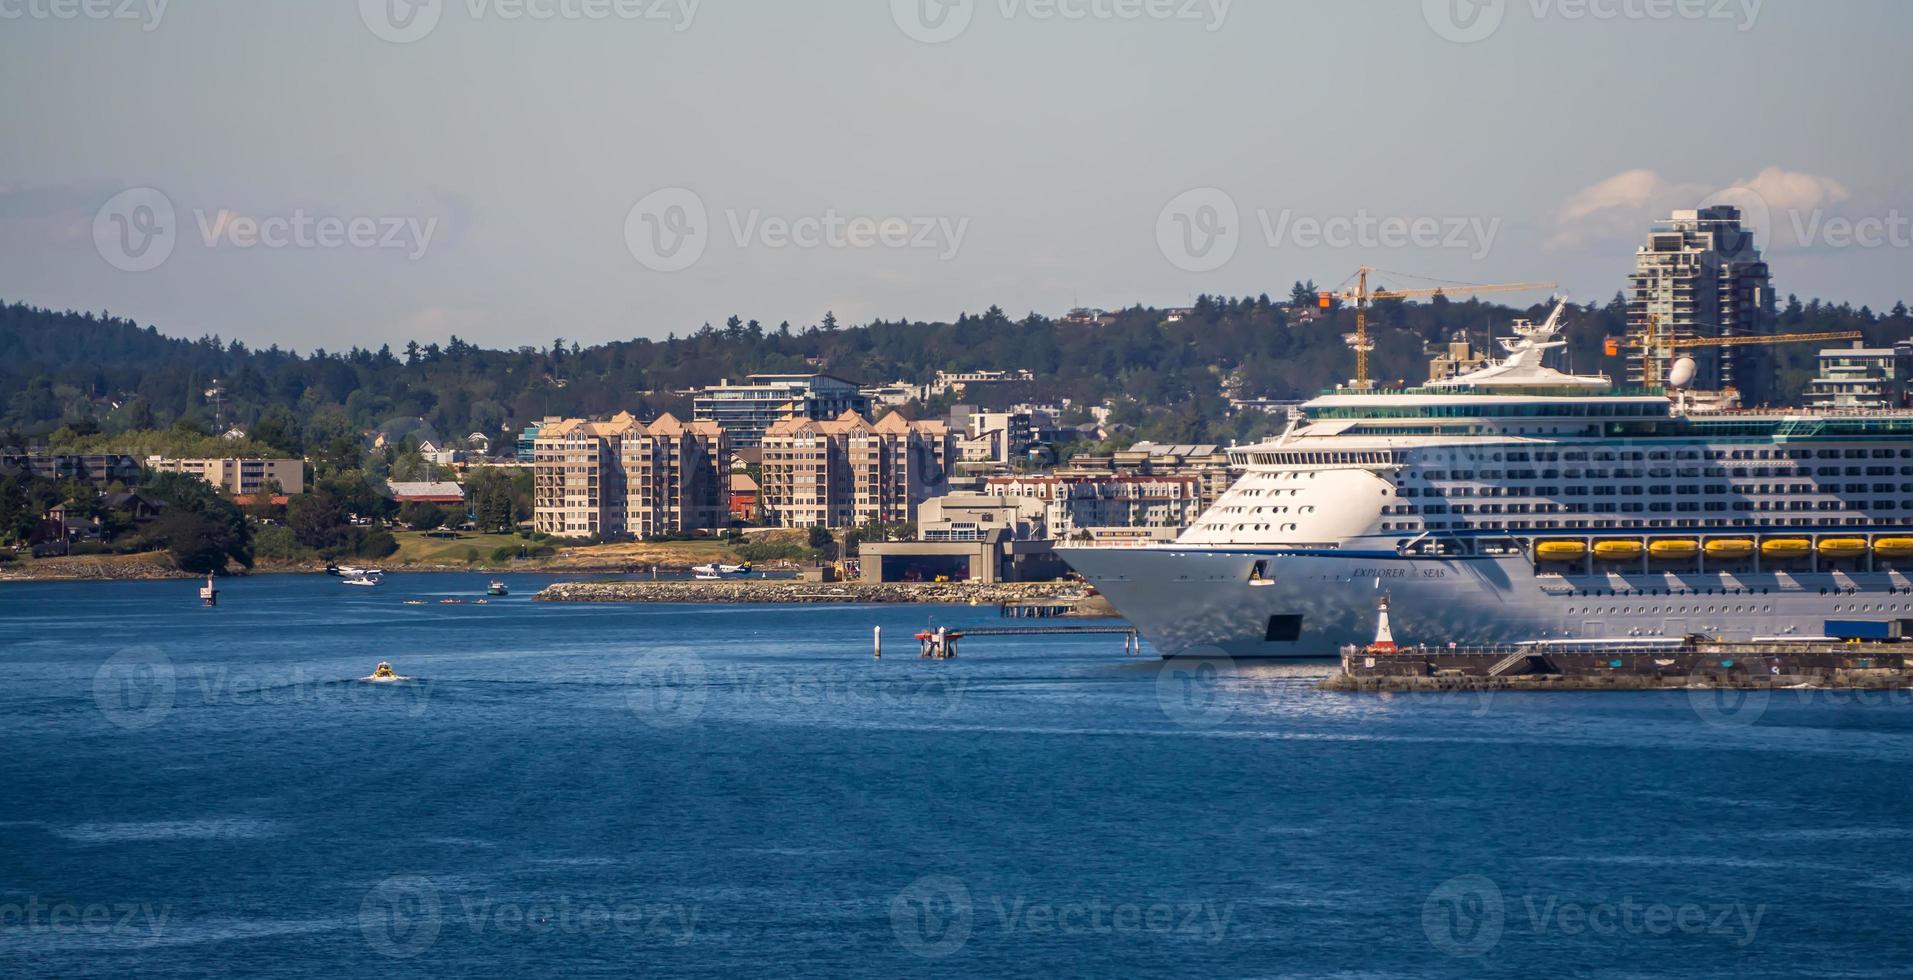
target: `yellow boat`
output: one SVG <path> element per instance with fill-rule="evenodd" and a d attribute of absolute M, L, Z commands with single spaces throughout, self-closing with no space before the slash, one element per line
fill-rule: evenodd
<path fill-rule="evenodd" d="M 1853 558 L 1865 555 L 1870 547 L 1864 539 L 1856 538 L 1827 538 L 1819 541 L 1818 550 L 1823 557 L 1834 558 Z"/>
<path fill-rule="evenodd" d="M 394 680 L 397 676 L 389 662 L 380 662 L 376 667 L 372 677 L 375 680 Z"/>
<path fill-rule="evenodd" d="M 1753 553 L 1756 545 L 1749 539 L 1713 539 L 1706 542 L 1704 548 L 1706 555 L 1711 558 L 1732 560 L 1749 558 Z"/>
<path fill-rule="evenodd" d="M 1913 538 L 1882 538 L 1874 540 L 1873 549 L 1877 556 L 1885 558 L 1904 558 L 1913 557 Z"/>
<path fill-rule="evenodd" d="M 1639 559 L 1645 550 L 1639 541 L 1624 540 L 1600 541 L 1594 545 L 1594 555 L 1598 560 L 1611 561 L 1623 561 Z"/>
<path fill-rule="evenodd" d="M 1586 545 L 1579 541 L 1557 541 L 1540 541 L 1536 546 L 1535 552 L 1537 559 L 1544 561 L 1561 561 L 1578 560 L 1586 554 Z"/>
<path fill-rule="evenodd" d="M 1650 542 L 1648 549 L 1651 557 L 1657 560 L 1691 560 L 1700 554 L 1700 543 L 1690 539 L 1661 539 Z"/>
<path fill-rule="evenodd" d="M 1761 542 L 1760 549 L 1763 557 L 1779 559 L 1802 558 L 1812 551 L 1812 543 L 1806 539 L 1774 538 Z"/>

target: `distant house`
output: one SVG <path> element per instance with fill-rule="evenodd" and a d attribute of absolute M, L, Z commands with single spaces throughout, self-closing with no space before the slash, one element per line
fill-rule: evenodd
<path fill-rule="evenodd" d="M 729 513 L 733 519 L 748 522 L 756 520 L 759 512 L 759 499 L 760 489 L 758 483 L 746 473 L 732 473 L 729 477 Z"/>
<path fill-rule="evenodd" d="M 468 435 L 466 440 L 471 449 L 481 454 L 489 455 L 491 448 L 491 439 L 487 434 L 480 432 L 473 432 Z"/>
<path fill-rule="evenodd" d="M 393 499 L 401 505 L 410 504 L 437 504 L 464 505 L 465 497 L 462 487 L 454 482 L 441 481 L 437 482 L 392 482 L 388 484 L 388 490 Z"/>
<path fill-rule="evenodd" d="M 100 539 L 103 530 L 101 521 L 83 516 L 85 508 L 76 500 L 68 500 L 47 510 L 33 536 L 36 541 L 71 541 Z M 124 492 L 104 495 L 98 499 L 105 509 L 119 516 L 121 526 L 137 527 L 156 519 L 165 506 L 164 502 L 137 492 Z"/>
<path fill-rule="evenodd" d="M 233 441 L 245 440 L 248 436 L 248 431 L 244 428 L 240 426 L 234 426 L 223 433 L 222 438 Z"/>

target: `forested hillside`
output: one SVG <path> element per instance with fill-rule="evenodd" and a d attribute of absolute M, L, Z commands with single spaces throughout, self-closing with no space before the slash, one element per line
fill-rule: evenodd
<path fill-rule="evenodd" d="M 1037 382 L 978 389 L 971 398 L 988 403 L 1069 398 L 1080 404 L 1114 403 L 1117 418 L 1145 438 L 1228 441 L 1267 421 L 1228 417 L 1227 397 L 1301 398 L 1350 375 L 1352 358 L 1341 338 L 1354 327 L 1351 310 L 1315 315 L 1311 285 L 1299 284 L 1279 304 L 1266 296 L 1236 299 L 1204 297 L 1177 323 L 1152 308 L 1122 310 L 1108 326 L 1076 325 L 1033 314 L 1014 320 L 995 308 L 948 323 L 877 321 L 864 326 L 763 324 L 738 318 L 663 341 L 636 339 L 586 348 L 559 337 L 510 350 L 485 350 L 454 337 L 447 343 L 339 351 L 258 349 L 214 336 L 187 341 L 192 325 L 143 326 L 111 314 L 51 311 L 22 305 L 0 306 L 0 430 L 7 444 L 105 444 L 114 433 L 170 428 L 212 433 L 216 422 L 244 424 L 260 446 L 298 454 L 383 425 L 408 426 L 420 418 L 440 435 L 457 438 L 476 430 L 498 438 L 541 416 L 689 411 L 682 390 L 760 371 L 824 370 L 860 383 L 928 380 L 935 371 L 1028 368 Z M 1388 381 L 1426 377 L 1425 345 L 1466 329 L 1480 342 L 1518 316 L 1544 317 L 1545 304 L 1524 309 L 1439 299 L 1429 303 L 1381 303 L 1374 309 L 1376 377 Z M 1905 339 L 1913 330 L 1903 303 L 1889 314 L 1788 298 L 1779 319 L 1782 331 L 1864 329 L 1875 344 Z M 1620 374 L 1618 360 L 1602 357 L 1602 339 L 1623 332 L 1625 315 L 1618 298 L 1570 309 L 1568 365 Z M 1780 391 L 1797 394 L 1813 371 L 1814 344 L 1776 348 Z"/>

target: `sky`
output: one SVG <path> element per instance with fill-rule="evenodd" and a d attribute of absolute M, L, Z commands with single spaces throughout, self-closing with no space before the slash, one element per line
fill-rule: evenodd
<path fill-rule="evenodd" d="M 124 315 L 168 333 L 312 350 L 463 339 L 491 346 L 667 336 L 736 315 L 770 324 L 952 318 L 997 304 L 1012 314 L 1189 303 L 1198 294 L 1282 296 L 1297 279 L 1332 287 L 1368 264 L 1390 285 L 1552 281 L 1584 301 L 1614 295 L 1651 221 L 1674 208 L 1734 202 L 1749 210 L 1779 291 L 1883 308 L 1913 293 L 1913 102 L 1900 60 L 1913 30 L 1913 4 L 1886 0 L 833 0 L 0 0 L 0 300 Z"/>

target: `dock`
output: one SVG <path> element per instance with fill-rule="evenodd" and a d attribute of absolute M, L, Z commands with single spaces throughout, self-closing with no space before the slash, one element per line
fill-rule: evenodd
<path fill-rule="evenodd" d="M 1140 655 L 1142 643 L 1139 632 L 1130 626 L 1006 626 L 950 629 L 946 627 L 920 632 L 914 637 L 920 642 L 920 656 L 929 659 L 950 659 L 957 656 L 960 643 L 964 639 L 981 637 L 1119 635 L 1123 637 L 1125 657 Z"/>
<path fill-rule="evenodd" d="M 1449 649 L 1408 647 L 1390 650 L 1344 648 L 1339 672 L 1322 683 L 1324 690 L 1371 692 L 1499 690 L 1633 690 L 1711 688 L 1757 689 L 1762 688 L 1896 689 L 1913 687 L 1913 643 L 1870 643 L 1807 641 L 1767 642 L 1724 642 L 1700 641 L 1669 647 L 1522 644 L 1517 646 Z"/>

